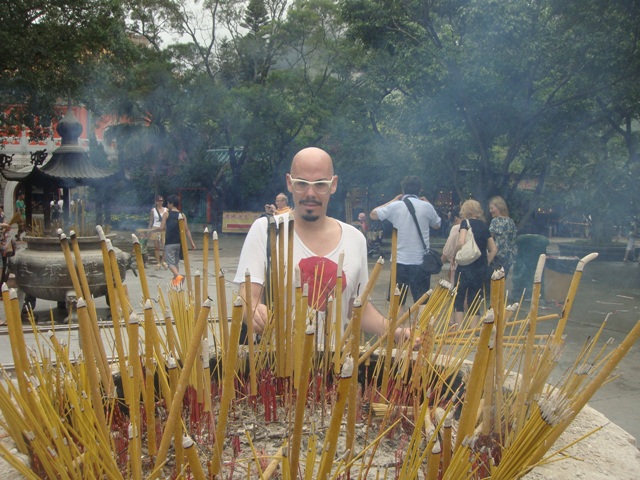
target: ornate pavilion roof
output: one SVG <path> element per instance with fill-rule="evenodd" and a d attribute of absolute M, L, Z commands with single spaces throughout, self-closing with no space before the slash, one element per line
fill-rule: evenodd
<path fill-rule="evenodd" d="M 33 167 L 29 170 L 13 171 L 4 168 L 0 172 L 6 180 L 28 183 L 37 186 L 54 186 L 70 188 L 87 185 L 92 186 L 99 186 L 104 181 L 116 176 L 118 174 L 105 171 L 93 165 L 90 161 L 88 155 L 78 143 L 78 138 L 82 132 L 82 126 L 75 116 L 70 103 L 65 117 L 57 124 L 57 131 L 61 138 L 61 146 L 52 153 L 50 160 L 42 165 L 42 161 L 36 161 L 32 158 Z"/>

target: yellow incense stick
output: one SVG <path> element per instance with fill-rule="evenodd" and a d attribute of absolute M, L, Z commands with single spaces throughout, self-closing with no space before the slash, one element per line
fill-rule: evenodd
<path fill-rule="evenodd" d="M 190 436 L 184 436 L 182 439 L 182 446 L 184 450 L 188 460 L 192 475 L 197 480 L 208 480 L 201 465 L 197 450 L 195 447 L 195 443 Z"/>
<path fill-rule="evenodd" d="M 313 351 L 313 344 L 315 337 L 315 323 L 312 319 L 308 324 L 305 332 L 305 336 L 303 348 L 302 362 L 297 389 L 296 405 L 295 410 L 294 425 L 291 442 L 290 457 L 290 472 L 291 478 L 297 478 L 297 474 L 299 463 L 299 457 L 302 440 L 302 430 L 305 414 L 305 408 L 307 400 L 307 393 L 309 385 L 308 381 Z"/>
<path fill-rule="evenodd" d="M 226 357 L 222 388 L 222 396 L 216 429 L 216 433 L 211 465 L 211 473 L 217 476 L 220 472 L 223 446 L 231 401 L 234 396 L 234 382 L 236 374 L 235 370 L 237 359 L 238 346 L 242 321 L 243 308 L 241 299 L 238 297 L 234 303 L 232 315 L 232 321 L 228 347 Z"/>
<path fill-rule="evenodd" d="M 187 242 L 185 223 L 185 218 L 183 214 L 179 212 L 178 218 L 179 230 L 181 242 L 181 246 L 184 258 L 185 274 L 187 282 L 187 291 L 190 298 L 193 293 L 193 289 L 190 266 L 189 255 L 189 246 Z"/>
<path fill-rule="evenodd" d="M 201 341 L 202 333 L 206 328 L 208 315 L 211 307 L 210 300 L 205 300 L 196 323 L 193 335 L 192 335 L 186 357 L 183 362 L 183 368 L 174 391 L 174 395 L 170 410 L 166 422 L 165 427 L 159 447 L 154 466 L 154 472 L 149 479 L 156 478 L 159 474 L 159 467 L 165 462 L 169 448 L 171 439 L 175 431 L 175 427 L 180 419 L 183 398 L 188 384 L 188 378 L 193 367 L 198 350 Z"/>

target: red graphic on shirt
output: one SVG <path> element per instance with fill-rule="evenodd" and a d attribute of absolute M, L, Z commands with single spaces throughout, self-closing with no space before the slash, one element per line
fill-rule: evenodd
<path fill-rule="evenodd" d="M 333 295 L 337 280 L 337 275 L 338 265 L 333 261 L 324 257 L 313 256 L 301 260 L 299 263 L 302 285 L 309 284 L 309 306 L 318 311 L 324 311 L 326 307 L 326 302 L 330 295 Z M 344 291 L 347 285 L 346 277 L 343 270 L 342 275 L 342 290 Z"/>

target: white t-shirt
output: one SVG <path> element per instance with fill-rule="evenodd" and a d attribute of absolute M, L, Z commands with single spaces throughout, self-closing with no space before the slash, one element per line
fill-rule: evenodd
<path fill-rule="evenodd" d="M 403 200 L 399 200 L 376 208 L 377 217 L 381 220 L 389 220 L 398 231 L 397 250 L 397 263 L 405 265 L 421 265 L 425 251 L 412 216 Z M 430 248 L 429 233 L 429 227 L 436 228 L 440 226 L 441 220 L 431 203 L 419 199 L 414 195 L 405 195 L 414 206 L 416 215 L 426 247 Z"/>
<path fill-rule="evenodd" d="M 333 251 L 322 257 L 315 255 L 294 232 L 293 262 L 300 268 L 302 284 L 309 283 L 309 306 L 319 311 L 323 311 L 327 299 L 331 296 L 335 297 L 336 274 L 340 255 L 344 251 L 342 274 L 343 288 L 342 314 L 343 326 L 347 324 L 350 300 L 355 299 L 364 289 L 368 280 L 367 248 L 365 236 L 354 227 L 342 222 L 338 221 L 342 231 L 340 241 Z M 247 235 L 241 253 L 234 283 L 239 284 L 245 282 L 245 274 L 248 268 L 252 283 L 265 284 L 268 219 L 263 216 L 254 222 Z M 280 217 L 285 221 L 280 224 L 283 231 L 277 235 L 284 235 L 284 248 L 286 253 L 288 246 L 288 227 L 289 213 L 274 216 L 277 225 Z"/>
<path fill-rule="evenodd" d="M 166 210 L 166 207 L 155 208 L 155 207 L 151 209 L 151 211 L 154 219 L 153 222 L 152 227 L 160 227 L 161 225 L 162 220 L 162 216 L 167 209 Z M 158 215 L 158 211 L 159 213 L 161 215 Z"/>

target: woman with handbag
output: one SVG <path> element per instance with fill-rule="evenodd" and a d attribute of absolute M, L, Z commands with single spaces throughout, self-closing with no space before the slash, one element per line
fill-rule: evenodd
<path fill-rule="evenodd" d="M 457 265 L 456 271 L 457 295 L 454 304 L 454 322 L 460 326 L 464 318 L 465 302 L 469 306 L 477 296 L 483 298 L 483 288 L 488 266 L 493 260 L 497 253 L 497 247 L 484 218 L 483 210 L 479 202 L 475 200 L 467 200 L 462 204 L 460 214 L 462 219 L 458 236 L 458 243 L 455 257 Z M 475 327 L 480 319 L 476 314 L 471 321 L 471 327 Z"/>

